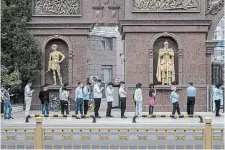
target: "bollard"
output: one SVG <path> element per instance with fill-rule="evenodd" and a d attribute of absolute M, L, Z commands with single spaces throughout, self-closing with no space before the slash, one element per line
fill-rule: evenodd
<path fill-rule="evenodd" d="M 212 119 L 210 117 L 206 117 L 205 119 L 205 123 L 204 136 L 204 149 L 213 149 L 212 142 L 212 127 L 210 126 L 212 126 L 211 122 L 212 124 Z"/>
<path fill-rule="evenodd" d="M 36 127 L 34 133 L 34 149 L 43 149 L 44 147 L 44 142 L 43 144 L 44 140 L 44 136 L 42 126 L 43 118 L 41 117 L 37 117 L 36 120 Z"/>

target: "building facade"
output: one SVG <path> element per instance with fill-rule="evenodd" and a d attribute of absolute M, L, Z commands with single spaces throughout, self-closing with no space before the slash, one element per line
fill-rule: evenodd
<path fill-rule="evenodd" d="M 155 111 L 171 111 L 172 105 L 169 99 L 171 85 L 163 85 L 158 82 L 156 75 L 159 50 L 163 48 L 166 40 L 169 44 L 169 48 L 173 49 L 174 53 L 174 71 L 175 81 L 172 83 L 177 87 L 177 91 L 180 96 L 180 105 L 182 111 L 186 111 L 186 88 L 191 80 L 194 84 L 198 91 L 196 103 L 196 111 L 207 111 L 207 86 L 212 84 L 212 75 L 211 60 L 214 49 L 218 42 L 214 40 L 214 33 L 219 21 L 224 15 L 224 6 L 221 0 L 210 1 L 194 0 L 180 0 L 176 1 L 172 0 L 163 1 L 159 0 L 106 0 L 102 1 L 98 0 L 87 0 L 49 1 L 45 4 L 45 0 L 34 0 L 32 18 L 28 24 L 28 28 L 35 38 L 39 46 L 45 57 L 43 61 L 43 73 L 47 70 L 47 66 L 52 44 L 59 44 L 59 50 L 67 57 L 61 65 L 62 78 L 64 83 L 68 81 L 70 90 L 75 90 L 78 81 L 86 82 L 86 79 L 93 74 L 99 75 L 102 80 L 110 80 L 108 74 L 112 75 L 112 80 L 117 76 L 115 71 L 118 66 L 116 62 L 107 62 L 105 58 L 93 59 L 96 57 L 108 57 L 104 49 L 114 49 L 116 46 L 114 37 L 104 37 L 93 35 L 97 40 L 92 40 L 90 34 L 93 30 L 94 24 L 114 24 L 119 26 L 119 32 L 124 42 L 124 50 L 121 54 L 111 53 L 113 58 L 106 58 L 110 61 L 116 60 L 118 55 L 124 57 L 124 79 L 127 85 L 127 111 L 134 111 L 133 96 L 135 85 L 139 82 L 143 84 L 143 110 L 147 112 L 148 104 L 148 85 L 153 82 L 157 91 Z M 37 97 L 40 87 L 46 83 L 53 84 L 52 79 L 52 72 L 40 75 L 34 82 L 35 88 L 34 99 L 32 102 L 32 108 L 40 108 L 40 102 Z M 92 52 L 89 57 L 88 51 L 91 51 L 89 42 L 101 46 L 101 51 L 97 50 L 100 56 L 93 56 L 97 52 Z M 58 92 L 60 85 L 48 87 L 53 94 Z M 105 62 L 106 68 L 100 62 Z M 103 56 L 102 51 L 106 54 Z"/>

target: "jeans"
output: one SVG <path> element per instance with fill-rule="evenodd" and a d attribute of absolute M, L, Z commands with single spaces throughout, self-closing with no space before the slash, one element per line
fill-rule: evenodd
<path fill-rule="evenodd" d="M 79 111 L 82 116 L 83 114 L 83 99 L 81 98 L 77 98 L 76 103 L 77 106 L 75 114 L 76 113 L 77 115 Z"/>
<path fill-rule="evenodd" d="M 64 115 L 64 111 L 66 111 L 67 116 L 69 114 L 68 105 L 68 101 L 62 100 L 60 100 L 61 108 L 61 114 Z"/>
<path fill-rule="evenodd" d="M 112 102 L 107 102 L 108 106 L 107 105 L 106 117 L 107 117 L 111 116 Z"/>
<path fill-rule="evenodd" d="M 87 104 L 89 104 L 89 100 L 84 100 L 84 115 L 87 115 L 89 105 Z"/>
<path fill-rule="evenodd" d="M 42 110 L 42 114 L 45 114 L 43 115 L 48 114 L 49 114 L 49 104 L 41 104 Z"/>
<path fill-rule="evenodd" d="M 187 100 L 187 114 L 192 115 L 194 114 L 194 109 L 195 101 L 195 97 L 188 97 Z"/>
<path fill-rule="evenodd" d="M 172 115 L 176 115 L 175 114 L 177 110 L 178 115 L 180 115 L 180 109 L 179 104 L 180 103 L 177 102 L 173 103 L 173 106 Z"/>
<path fill-rule="evenodd" d="M 99 116 L 99 111 L 98 113 L 101 103 L 101 98 L 94 98 L 95 106 L 94 110 L 95 114 L 95 116 Z"/>
<path fill-rule="evenodd" d="M 142 101 L 138 101 L 137 103 L 136 101 L 136 115 L 140 115 L 142 112 Z"/>
<path fill-rule="evenodd" d="M 220 108 L 220 101 L 222 100 L 218 99 L 220 100 L 214 100 L 215 102 L 216 108 L 215 106 L 216 110 L 216 116 L 220 115 L 219 114 Z"/>
<path fill-rule="evenodd" d="M 12 108 L 10 100 L 4 100 L 4 118 L 6 118 L 7 114 L 7 109 L 9 108 L 8 118 L 9 117 L 11 117 Z"/>
<path fill-rule="evenodd" d="M 126 97 L 122 97 L 120 98 L 121 106 L 121 117 L 123 117 L 126 109 Z"/>

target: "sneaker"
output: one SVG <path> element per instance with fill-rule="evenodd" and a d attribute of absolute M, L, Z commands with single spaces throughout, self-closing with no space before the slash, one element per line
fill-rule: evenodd
<path fill-rule="evenodd" d="M 96 116 L 96 118 L 101 118 L 101 116 Z"/>
<path fill-rule="evenodd" d="M 4 120 L 9 119 L 6 117 L 4 117 Z"/>
<path fill-rule="evenodd" d="M 10 117 L 7 118 L 9 119 L 14 119 L 14 118 L 10 116 Z"/>
<path fill-rule="evenodd" d="M 121 118 L 128 118 L 126 116 L 122 116 Z"/>
<path fill-rule="evenodd" d="M 220 117 L 222 115 L 218 114 L 220 115 L 216 115 L 216 117 Z"/>
<path fill-rule="evenodd" d="M 108 117 L 115 117 L 113 116 L 109 115 L 111 116 Z"/>

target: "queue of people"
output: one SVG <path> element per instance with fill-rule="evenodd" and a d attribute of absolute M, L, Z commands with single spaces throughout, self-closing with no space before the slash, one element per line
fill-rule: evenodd
<path fill-rule="evenodd" d="M 90 87 L 91 83 L 88 83 L 84 86 L 82 82 L 78 82 L 78 85 L 75 91 L 75 100 L 76 106 L 75 114 L 87 115 L 89 106 L 90 91 Z M 99 114 L 99 109 L 101 105 L 102 95 L 104 88 L 101 84 L 102 82 L 101 80 L 97 80 L 93 88 L 93 96 L 95 105 L 94 112 L 96 118 L 102 118 Z M 10 96 L 14 95 L 9 93 L 9 86 L 5 86 L 7 87 L 1 89 L 1 100 L 4 104 L 4 119 L 14 119 L 11 115 L 12 110 L 12 106 L 10 100 Z M 194 108 L 196 100 L 197 91 L 192 82 L 190 82 L 188 87 L 186 91 L 187 97 L 187 115 L 194 115 Z M 69 101 L 70 93 L 67 88 L 68 84 L 66 82 L 59 90 L 59 94 L 61 109 L 61 114 L 69 114 Z M 42 89 L 39 93 L 39 98 L 41 102 L 41 106 L 42 114 L 49 114 L 50 109 L 50 105 L 48 85 L 46 83 Z M 217 117 L 222 116 L 218 113 L 220 112 L 220 105 L 223 98 L 223 92 L 221 84 L 217 84 L 212 91 L 212 98 L 215 104 L 215 116 Z M 142 111 L 143 96 L 142 95 L 142 84 L 138 83 L 134 92 L 134 96 L 133 96 L 135 108 L 135 115 L 141 115 Z M 106 117 L 113 117 L 111 114 L 112 106 L 114 101 L 113 94 L 114 89 L 113 87 L 113 83 L 110 82 L 105 90 L 107 103 Z M 34 90 L 31 90 L 32 83 L 30 81 L 25 87 L 24 93 L 25 101 L 25 117 L 30 114 L 30 110 L 32 99 L 32 97 Z M 126 108 L 126 100 L 127 94 L 125 86 L 125 82 L 120 81 L 119 94 L 121 110 L 121 118 L 128 118 L 124 115 Z M 171 101 L 173 107 L 172 111 L 172 115 L 175 115 L 176 111 L 180 116 L 179 96 L 177 92 L 176 86 L 172 85 L 171 88 L 171 93 L 169 98 Z M 156 100 L 156 91 L 153 84 L 149 84 L 149 96 L 148 101 L 149 109 L 149 113 L 151 116 L 154 112 L 154 108 Z"/>

